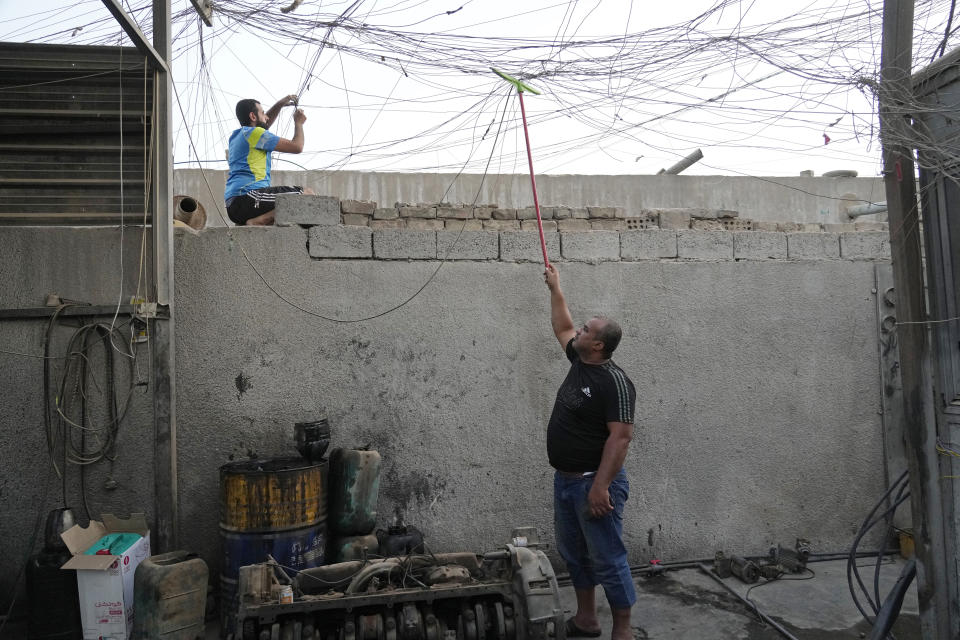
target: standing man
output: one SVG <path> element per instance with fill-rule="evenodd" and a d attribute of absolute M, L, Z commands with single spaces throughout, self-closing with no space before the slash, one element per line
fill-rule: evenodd
<path fill-rule="evenodd" d="M 297 95 L 289 95 L 277 101 L 266 113 L 258 101 L 249 98 L 239 101 L 236 106 L 236 115 L 242 127 L 231 134 L 228 150 L 229 175 L 226 182 L 225 195 L 226 206 L 229 218 L 237 225 L 271 225 L 274 221 L 277 193 L 314 193 L 299 186 L 271 186 L 271 153 L 275 151 L 298 154 L 303 150 L 304 140 L 303 127 L 306 117 L 301 109 L 296 109 L 293 117 L 295 129 L 293 139 L 281 138 L 267 131 L 285 106 L 297 105 Z"/>
<path fill-rule="evenodd" d="M 571 363 L 570 369 L 558 392 L 548 426 L 547 441 L 549 463 L 555 468 L 554 489 L 555 531 L 558 551 L 568 567 L 577 598 L 577 613 L 566 622 L 566 637 L 600 637 L 601 631 L 596 613 L 595 586 L 602 584 L 613 616 L 612 640 L 632 640 L 630 613 L 636 594 L 622 538 L 622 513 L 630 488 L 623 466 L 632 436 L 636 395 L 633 384 L 624 372 L 610 359 L 621 338 L 622 332 L 617 322 L 599 315 L 592 318 L 576 330 L 559 283 L 559 275 L 554 265 L 547 265 L 544 276 L 550 292 L 552 329 Z"/>

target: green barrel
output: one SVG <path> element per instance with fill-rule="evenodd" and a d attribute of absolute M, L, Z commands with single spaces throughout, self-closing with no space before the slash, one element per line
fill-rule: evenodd
<path fill-rule="evenodd" d="M 329 495 L 330 507 L 328 521 L 329 528 L 341 537 L 352 536 L 363 536 L 373 533 L 376 523 L 380 479 L 381 457 L 378 451 L 339 449 L 332 450 L 330 457 L 330 488 Z"/>

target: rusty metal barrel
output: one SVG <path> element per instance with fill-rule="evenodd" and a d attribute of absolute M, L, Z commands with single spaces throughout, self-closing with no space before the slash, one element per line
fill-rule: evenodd
<path fill-rule="evenodd" d="M 223 564 L 221 574 L 221 606 L 222 628 L 226 629 L 235 627 L 234 617 L 238 608 L 237 581 L 240 567 L 265 562 L 270 555 L 289 572 L 314 567 L 324 564 L 327 535 L 326 517 L 327 461 L 313 463 L 297 457 L 262 460 L 248 460 L 226 464 L 220 468 L 220 532 L 223 551 Z"/>

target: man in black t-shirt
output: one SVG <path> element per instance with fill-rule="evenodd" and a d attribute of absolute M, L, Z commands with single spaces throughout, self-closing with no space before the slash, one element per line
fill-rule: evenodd
<path fill-rule="evenodd" d="M 559 284 L 559 275 L 554 265 L 548 265 L 544 274 L 551 298 L 551 324 L 557 338 L 571 363 L 571 367 L 558 392 L 548 426 L 547 443 L 549 463 L 556 469 L 554 481 L 554 505 L 557 548 L 567 565 L 576 594 L 578 606 L 577 613 L 566 622 L 566 637 L 599 637 L 601 633 L 596 613 L 595 586 L 602 584 L 613 615 L 612 640 L 632 640 L 630 612 L 636 596 L 622 535 L 622 511 L 629 494 L 629 486 L 623 465 L 632 436 L 636 395 L 632 382 L 610 358 L 623 333 L 615 321 L 597 315 L 576 330 Z"/>

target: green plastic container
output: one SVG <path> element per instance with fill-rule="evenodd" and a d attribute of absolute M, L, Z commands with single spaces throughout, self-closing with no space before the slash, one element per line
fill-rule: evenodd
<path fill-rule="evenodd" d="M 205 635 L 205 618 L 208 578 L 208 568 L 204 561 L 193 554 L 181 550 L 152 556 L 146 559 L 137 567 L 134 579 L 134 622 L 132 636 L 133 640 L 186 640 L 203 639 Z"/>
<path fill-rule="evenodd" d="M 339 449 L 332 450 L 330 457 L 330 469 L 328 526 L 340 537 L 355 536 L 363 536 L 373 533 L 376 526 L 377 508 L 379 492 L 381 457 L 378 451 Z"/>

